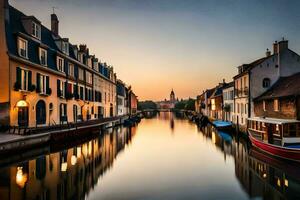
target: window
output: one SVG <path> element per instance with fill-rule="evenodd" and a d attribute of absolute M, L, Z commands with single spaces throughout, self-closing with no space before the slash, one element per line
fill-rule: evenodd
<path fill-rule="evenodd" d="M 37 88 L 38 88 L 40 93 L 43 94 L 47 94 L 47 86 L 49 83 L 47 85 L 47 76 L 39 74 L 37 74 Z"/>
<path fill-rule="evenodd" d="M 74 65 L 71 63 L 70 62 L 68 66 L 68 70 L 69 76 L 75 77 L 74 76 Z"/>
<path fill-rule="evenodd" d="M 264 77 L 263 82 L 262 84 L 263 88 L 267 88 L 270 87 L 271 82 L 269 78 L 265 78 Z"/>
<path fill-rule="evenodd" d="M 274 111 L 279 111 L 279 103 L 278 99 L 274 99 Z"/>
<path fill-rule="evenodd" d="M 29 91 L 30 88 L 29 87 L 31 80 L 31 71 L 25 69 L 17 68 L 17 81 L 19 84 L 18 90 L 19 89 L 25 91 Z"/>
<path fill-rule="evenodd" d="M 90 84 L 92 84 L 92 74 L 91 73 L 86 71 L 86 82 Z"/>
<path fill-rule="evenodd" d="M 80 68 L 78 68 L 78 77 L 80 80 L 84 80 L 84 70 Z"/>
<path fill-rule="evenodd" d="M 44 66 L 47 66 L 47 51 L 44 49 L 43 48 L 39 48 L 39 54 L 40 64 Z"/>
<path fill-rule="evenodd" d="M 60 97 L 64 98 L 65 96 L 65 84 L 67 84 L 63 81 L 59 80 L 57 80 L 57 96 Z"/>
<path fill-rule="evenodd" d="M 263 111 L 266 111 L 266 103 L 267 102 L 263 101 Z"/>
<path fill-rule="evenodd" d="M 247 104 L 245 104 L 245 114 L 247 114 Z"/>
<path fill-rule="evenodd" d="M 244 106 L 245 105 L 241 104 L 241 114 L 245 113 L 244 112 Z"/>
<path fill-rule="evenodd" d="M 21 38 L 19 38 L 18 41 L 18 50 L 19 56 L 23 57 L 24 58 L 28 58 L 28 44 L 27 40 L 25 40 Z"/>
<path fill-rule="evenodd" d="M 33 36 L 39 39 L 41 38 L 41 26 L 38 24 L 34 22 L 32 22 L 32 36 Z"/>
<path fill-rule="evenodd" d="M 87 62 L 88 67 L 92 68 L 92 59 L 90 58 L 88 58 L 88 64 Z"/>
<path fill-rule="evenodd" d="M 62 49 L 63 53 L 67 54 L 68 56 L 69 54 L 69 43 L 67 42 L 62 42 Z"/>
<path fill-rule="evenodd" d="M 57 57 L 57 68 L 59 71 L 64 72 L 64 59 L 63 59 L 59 57 Z"/>

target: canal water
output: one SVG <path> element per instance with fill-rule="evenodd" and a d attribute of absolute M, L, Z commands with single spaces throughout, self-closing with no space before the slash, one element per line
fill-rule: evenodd
<path fill-rule="evenodd" d="M 35 200 L 42 199 L 93 199 L 118 199 L 148 200 L 157 199 L 276 199 L 300 199 L 300 168 L 297 164 L 285 162 L 266 155 L 250 147 L 246 139 L 229 134 L 215 131 L 211 126 L 201 129 L 178 114 L 165 112 L 141 121 L 137 126 L 129 128 L 121 127 L 107 130 L 100 135 L 84 142 L 80 141 L 66 144 L 69 148 L 65 149 L 60 145 L 54 144 L 16 155 L 8 155 L 0 159 L 0 199 L 31 199 Z"/>

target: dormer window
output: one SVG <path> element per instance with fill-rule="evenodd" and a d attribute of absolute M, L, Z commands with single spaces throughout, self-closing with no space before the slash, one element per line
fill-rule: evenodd
<path fill-rule="evenodd" d="M 263 81 L 262 85 L 264 89 L 265 88 L 269 88 L 271 83 L 271 80 L 268 78 L 264 78 Z"/>
<path fill-rule="evenodd" d="M 82 53 L 78 53 L 78 61 L 82 63 L 83 63 L 83 54 Z"/>
<path fill-rule="evenodd" d="M 36 38 L 41 39 L 41 26 L 38 24 L 34 22 L 32 22 L 32 36 L 34 36 Z"/>
<path fill-rule="evenodd" d="M 19 56 L 20 56 L 27 59 L 28 57 L 28 41 L 21 38 L 18 38 L 18 50 Z"/>
<path fill-rule="evenodd" d="M 57 69 L 62 72 L 64 72 L 64 59 L 60 57 L 57 57 Z"/>
<path fill-rule="evenodd" d="M 47 66 L 47 50 L 43 49 L 44 48 L 39 48 L 39 56 L 40 64 L 44 66 Z"/>
<path fill-rule="evenodd" d="M 62 42 L 62 52 L 66 54 L 67 55 L 69 55 L 69 43 L 67 42 Z"/>

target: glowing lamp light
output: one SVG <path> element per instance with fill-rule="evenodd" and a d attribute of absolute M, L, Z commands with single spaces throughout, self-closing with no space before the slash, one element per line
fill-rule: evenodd
<path fill-rule="evenodd" d="M 17 167 L 16 179 L 16 183 L 19 187 L 24 188 L 25 185 L 27 181 L 27 174 L 24 174 L 23 172 L 23 168 L 21 167 Z"/>
<path fill-rule="evenodd" d="M 263 178 L 266 178 L 267 176 L 267 174 L 265 172 L 263 175 Z"/>
<path fill-rule="evenodd" d="M 77 158 L 74 154 L 71 158 L 71 165 L 73 165 L 74 166 L 77 162 Z"/>
<path fill-rule="evenodd" d="M 61 170 L 62 172 L 66 172 L 67 170 L 67 162 L 65 162 L 61 164 Z"/>
<path fill-rule="evenodd" d="M 20 108 L 21 107 L 28 107 L 28 103 L 24 100 L 21 100 L 17 102 L 16 107 Z"/>

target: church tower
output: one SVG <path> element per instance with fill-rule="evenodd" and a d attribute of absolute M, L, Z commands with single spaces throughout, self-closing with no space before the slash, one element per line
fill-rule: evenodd
<path fill-rule="evenodd" d="M 175 102 L 176 101 L 175 94 L 173 90 L 173 88 L 170 95 L 170 102 Z"/>

